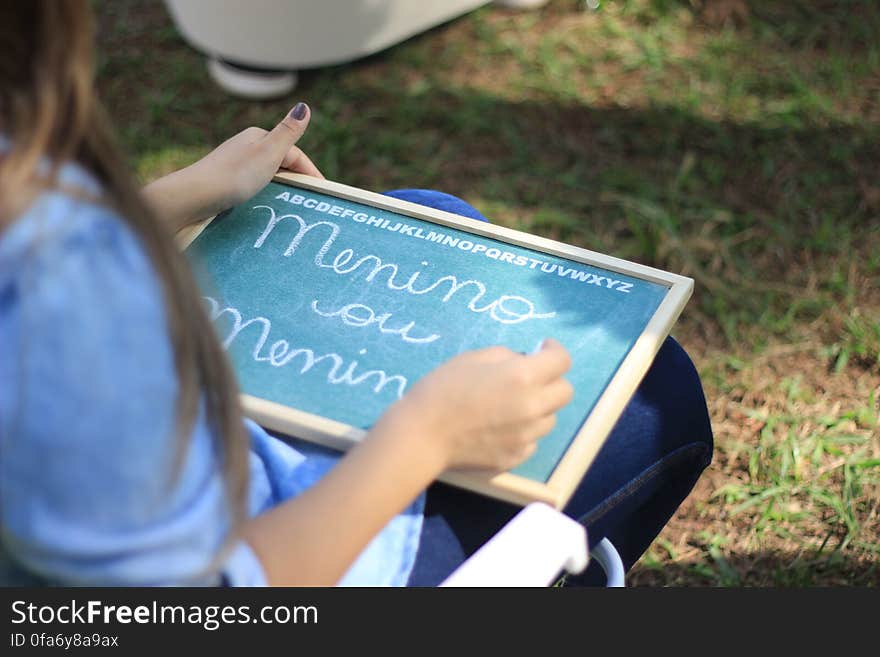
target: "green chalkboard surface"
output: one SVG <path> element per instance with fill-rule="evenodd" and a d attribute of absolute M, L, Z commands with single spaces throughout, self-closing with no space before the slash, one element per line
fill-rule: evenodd
<path fill-rule="evenodd" d="M 614 269 L 586 263 L 579 249 L 568 247 L 580 260 L 547 252 L 548 240 L 526 247 L 530 237 L 510 230 L 498 235 L 476 235 L 473 221 L 445 215 L 445 223 L 409 215 L 414 206 L 385 198 L 386 208 L 373 205 L 375 194 L 359 199 L 353 188 L 311 181 L 311 189 L 287 180 L 272 182 L 250 200 L 212 219 L 185 250 L 195 267 L 214 326 L 233 363 L 242 390 L 250 396 L 361 429 L 368 429 L 386 408 L 422 376 L 461 351 L 500 344 L 522 352 L 532 352 L 546 336 L 555 338 L 569 350 L 574 363 L 567 377 L 575 389 L 575 399 L 559 413 L 555 430 L 540 442 L 536 454 L 510 474 L 545 486 L 587 419 L 675 285 L 687 280 L 645 268 L 629 274 L 622 262 L 609 259 Z M 667 318 L 654 333 L 640 370 L 642 374 L 675 318 Z M 675 317 L 687 296 L 673 309 Z"/>

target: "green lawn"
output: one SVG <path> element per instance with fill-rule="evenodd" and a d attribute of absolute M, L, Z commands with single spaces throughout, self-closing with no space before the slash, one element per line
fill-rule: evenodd
<path fill-rule="evenodd" d="M 608 0 L 595 12 L 576 0 L 555 0 L 538 12 L 515 12 L 489 6 L 358 63 L 306 72 L 292 96 L 267 103 L 230 98 L 207 79 L 202 58 L 180 38 L 161 2 L 129 0 L 95 3 L 99 18 L 99 86 L 138 174 L 144 181 L 190 162 L 249 124 L 271 128 L 297 99 L 313 108 L 311 128 L 300 144 L 329 178 L 373 190 L 407 187 L 437 188 L 465 198 L 498 223 L 688 275 L 696 279 L 696 292 L 673 332 L 693 357 L 703 377 L 717 443 L 715 460 L 686 504 L 630 575 L 630 585 L 878 585 L 880 579 L 880 144 L 880 4 L 868 1 L 747 2 L 750 11 L 721 20 L 713 9 L 745 5 L 729 0 Z"/>

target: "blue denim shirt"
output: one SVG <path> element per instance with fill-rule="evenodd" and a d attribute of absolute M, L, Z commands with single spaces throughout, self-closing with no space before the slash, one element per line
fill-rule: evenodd
<path fill-rule="evenodd" d="M 113 212 L 92 201 L 59 191 L 43 193 L 17 220 L 0 233 L 0 584 L 124 585 L 215 585 L 224 577 L 232 585 L 264 585 L 266 580 L 258 559 L 242 540 L 223 557 L 219 573 L 209 568 L 227 538 L 230 523 L 215 440 L 202 414 L 196 420 L 179 477 L 170 479 L 177 442 L 174 425 L 177 385 L 160 284 L 137 238 Z M 299 441 L 288 444 L 246 420 L 251 441 L 249 510 L 255 515 L 295 495 L 320 479 L 340 457 L 337 453 Z M 342 585 L 404 585 L 413 565 L 421 528 L 424 494 L 374 539 L 342 579 Z M 69 164 L 62 169 L 60 189 L 77 188 L 97 197 L 101 187 L 83 169 Z"/>

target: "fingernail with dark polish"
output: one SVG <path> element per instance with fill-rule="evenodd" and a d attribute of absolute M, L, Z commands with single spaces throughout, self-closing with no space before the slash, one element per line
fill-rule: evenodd
<path fill-rule="evenodd" d="M 293 108 L 290 113 L 291 117 L 296 120 L 301 120 L 305 118 L 307 112 L 307 108 L 306 104 L 302 102 L 298 102 Z"/>

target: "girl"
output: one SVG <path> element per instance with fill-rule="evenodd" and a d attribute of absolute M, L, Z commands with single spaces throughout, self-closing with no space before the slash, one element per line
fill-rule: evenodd
<path fill-rule="evenodd" d="M 126 585 L 227 584 L 231 585 L 436 584 L 516 513 L 509 505 L 438 485 L 426 489 L 445 468 L 509 469 L 527 459 L 573 392 L 563 377 L 570 364 L 564 347 L 550 339 L 538 354 L 525 356 L 500 347 L 461 354 L 422 379 L 381 417 L 364 441 L 343 456 L 294 440 L 294 448 L 241 417 L 234 378 L 201 303 L 199 289 L 171 237 L 177 229 L 247 199 L 266 184 L 279 167 L 319 177 L 321 172 L 295 144 L 309 125 L 310 109 L 301 102 L 270 132 L 249 127 L 194 164 L 138 190 L 122 165 L 93 92 L 91 19 L 87 0 L 0 3 L 0 398 L 0 580 L 7 584 Z M 711 434 L 699 380 L 681 348 L 669 340 L 566 512 L 588 525 L 591 541 L 607 536 L 617 543 L 628 567 L 637 559 L 690 490 L 711 456 Z M 410 190 L 392 195 L 477 217 L 477 210 L 448 195 Z"/>

